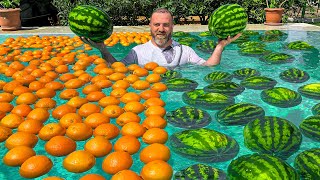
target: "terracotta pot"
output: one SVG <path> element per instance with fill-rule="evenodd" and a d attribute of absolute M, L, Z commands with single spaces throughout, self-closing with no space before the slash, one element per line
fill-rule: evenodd
<path fill-rule="evenodd" d="M 265 8 L 264 11 L 265 9 L 266 20 L 265 24 L 270 25 L 281 25 L 282 15 L 284 11 L 284 9 L 282 8 Z"/>
<path fill-rule="evenodd" d="M 12 9 L 0 9 L 0 21 L 1 29 L 4 31 L 12 31 L 17 30 L 21 28 L 21 24 L 20 13 L 21 9 L 19 8 L 16 8 Z"/>

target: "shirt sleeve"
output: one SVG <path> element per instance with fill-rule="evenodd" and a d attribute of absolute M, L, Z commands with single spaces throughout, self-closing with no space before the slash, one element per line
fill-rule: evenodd
<path fill-rule="evenodd" d="M 136 63 L 136 65 L 138 61 L 137 52 L 136 54 L 135 50 L 131 49 L 127 56 L 120 61 L 127 65 L 134 64 Z"/>
<path fill-rule="evenodd" d="M 188 63 L 200 65 L 206 62 L 207 61 L 202 58 L 198 56 L 198 55 L 191 47 L 185 46 L 187 50 L 188 54 Z"/>

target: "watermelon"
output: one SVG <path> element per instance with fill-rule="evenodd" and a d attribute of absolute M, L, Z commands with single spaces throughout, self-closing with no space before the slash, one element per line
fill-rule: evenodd
<path fill-rule="evenodd" d="M 260 72 L 258 70 L 250 68 L 243 68 L 241 69 L 240 69 L 233 71 L 233 76 L 236 78 L 241 80 L 247 78 L 247 77 L 258 76 L 260 75 Z"/>
<path fill-rule="evenodd" d="M 261 41 L 266 42 L 273 42 L 281 40 L 281 37 L 276 35 L 268 35 L 266 34 L 259 37 L 260 42 Z"/>
<path fill-rule="evenodd" d="M 317 104 L 312 107 L 312 111 L 313 115 L 320 115 L 320 103 Z"/>
<path fill-rule="evenodd" d="M 300 129 L 303 134 L 307 137 L 316 141 L 320 142 L 320 115 L 314 115 L 316 116 L 312 116 L 308 117 L 301 122 L 299 126 Z"/>
<path fill-rule="evenodd" d="M 243 31 L 246 27 L 248 20 L 248 16 L 244 8 L 237 4 L 227 4 L 221 6 L 214 11 L 211 15 L 208 21 L 208 27 L 210 32 L 215 36 L 220 39 L 225 39 L 229 36 L 232 37 Z"/>
<path fill-rule="evenodd" d="M 193 165 L 188 167 L 182 170 L 177 171 L 174 175 L 174 180 L 225 180 L 227 175 L 226 174 L 225 172 L 221 170 L 210 166 L 205 164 L 195 164 Z"/>
<path fill-rule="evenodd" d="M 259 154 L 255 153 L 255 154 L 244 155 L 232 160 L 228 167 L 227 172 L 228 178 L 226 179 L 233 180 L 299 180 L 299 176 L 295 169 L 288 164 L 288 163 L 281 159 L 267 154 Z"/>
<path fill-rule="evenodd" d="M 177 78 L 181 78 L 182 76 L 182 75 L 179 71 L 171 70 L 167 70 L 165 73 L 160 75 L 160 76 L 162 79 L 162 81 L 165 81 L 171 79 Z"/>
<path fill-rule="evenodd" d="M 263 76 L 253 76 L 243 79 L 240 83 L 240 85 L 246 88 L 258 90 L 266 89 L 274 87 L 277 83 L 277 81 L 271 78 Z"/>
<path fill-rule="evenodd" d="M 258 118 L 254 120 L 249 122 L 245 127 L 243 132 L 244 136 L 244 143 L 246 147 L 254 151 L 261 153 L 270 154 L 281 158 L 286 159 L 296 152 L 300 147 L 302 140 L 302 135 L 300 131 L 294 124 L 287 120 L 279 117 L 270 116 L 266 116 L 262 118 Z"/>
<path fill-rule="evenodd" d="M 267 30 L 267 32 L 266 30 L 264 34 L 267 35 L 282 36 L 287 34 L 279 30 Z"/>
<path fill-rule="evenodd" d="M 320 179 L 320 148 L 311 148 L 313 149 L 309 149 L 302 152 L 297 155 L 294 161 L 294 166 L 296 169 L 302 180 L 316 180 Z"/>
<path fill-rule="evenodd" d="M 235 139 L 217 131 L 210 129 L 205 128 L 196 129 L 186 130 L 172 134 L 169 139 L 169 144 L 171 148 L 175 153 L 179 154 L 184 157 L 195 160 L 201 162 L 220 162 L 227 161 L 234 158 L 238 154 L 239 150 L 239 145 Z"/>
<path fill-rule="evenodd" d="M 255 36 L 261 34 L 257 31 L 249 30 L 244 30 L 242 34 L 245 35 L 251 36 Z"/>
<path fill-rule="evenodd" d="M 221 110 L 216 113 L 216 119 L 220 124 L 227 125 L 244 125 L 253 120 L 257 118 L 261 118 L 265 116 L 265 112 L 263 108 L 259 106 L 249 103 L 235 103 L 237 104 L 230 105 Z"/>
<path fill-rule="evenodd" d="M 308 43 L 304 41 L 293 41 L 295 42 L 291 42 L 286 45 L 287 48 L 293 50 L 306 50 L 314 48 L 314 46 L 313 46 Z"/>
<path fill-rule="evenodd" d="M 203 110 L 194 107 L 188 106 L 183 106 L 173 111 L 167 112 L 166 117 L 167 121 L 174 126 L 188 129 L 192 129 L 204 127 L 210 123 L 212 119 L 209 113 Z"/>
<path fill-rule="evenodd" d="M 72 32 L 74 32 L 76 35 L 85 37 L 90 39 L 93 41 L 98 42 L 102 42 L 106 39 L 111 35 L 113 31 L 113 27 L 112 22 L 110 18 L 107 14 L 107 13 L 100 9 L 94 6 L 86 5 L 79 5 L 72 9 L 69 14 L 68 18 L 69 26 Z"/>
<path fill-rule="evenodd" d="M 265 47 L 257 46 L 246 46 L 244 47 L 239 50 L 240 52 L 240 54 L 250 56 L 257 56 L 266 54 L 270 52 L 270 51 L 264 48 Z"/>
<path fill-rule="evenodd" d="M 245 89 L 245 88 L 234 82 L 228 81 L 224 82 L 217 82 L 209 85 L 203 88 L 205 92 L 209 92 L 218 93 L 224 94 L 230 96 L 236 96 L 242 93 Z"/>
<path fill-rule="evenodd" d="M 200 31 L 199 36 L 204 37 L 208 36 L 212 36 L 211 32 L 209 31 L 204 31 L 202 32 L 201 33 Z"/>
<path fill-rule="evenodd" d="M 207 41 L 203 41 L 196 46 L 198 49 L 206 53 L 211 53 L 213 52 L 215 48 L 217 43 L 213 40 L 205 40 Z"/>
<path fill-rule="evenodd" d="M 302 86 L 298 88 L 298 92 L 302 95 L 309 98 L 316 99 L 320 99 L 320 83 L 310 83 L 312 84 L 307 84 Z"/>
<path fill-rule="evenodd" d="M 212 72 L 208 74 L 204 77 L 204 81 L 209 82 L 207 83 L 212 83 L 222 81 L 229 81 L 233 78 L 232 74 L 231 74 L 227 72 L 219 71 L 215 71 L 213 72 Z"/>
<path fill-rule="evenodd" d="M 190 34 L 190 33 L 182 31 L 175 31 L 177 32 L 173 32 L 172 35 L 174 37 L 180 37 L 189 36 Z"/>
<path fill-rule="evenodd" d="M 270 53 L 261 57 L 260 59 L 259 57 L 260 60 L 268 64 L 279 64 L 292 62 L 294 59 L 295 58 L 291 55 L 285 53 L 273 52 L 271 53 Z"/>
<path fill-rule="evenodd" d="M 264 48 L 266 45 L 264 43 L 256 41 L 246 41 L 248 42 L 239 43 L 236 45 L 240 48 L 251 47 L 260 47 Z"/>
<path fill-rule="evenodd" d="M 218 110 L 227 106 L 234 103 L 235 101 L 235 99 L 233 97 L 229 96 L 219 93 L 207 93 L 202 89 L 196 89 L 192 91 L 185 92 L 182 94 L 182 98 L 183 102 L 189 105 L 204 109 L 214 110 Z"/>
<path fill-rule="evenodd" d="M 294 83 L 301 83 L 307 81 L 310 77 L 308 73 L 302 70 L 295 68 L 291 68 L 289 69 L 288 69 L 280 73 L 279 77 L 283 80 L 287 82 Z"/>
<path fill-rule="evenodd" d="M 198 84 L 196 81 L 185 78 L 173 78 L 175 79 L 170 79 L 165 82 L 166 85 L 169 91 L 186 91 L 195 90 L 193 89 L 197 88 Z"/>
<path fill-rule="evenodd" d="M 290 89 L 282 87 L 273 87 L 275 88 L 266 89 L 261 92 L 261 99 L 265 102 L 271 105 L 284 108 L 296 106 L 300 104 L 302 100 L 302 98 L 300 94 Z"/>

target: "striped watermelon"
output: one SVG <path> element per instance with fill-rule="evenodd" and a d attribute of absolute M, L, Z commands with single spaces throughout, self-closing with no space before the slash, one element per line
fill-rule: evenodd
<path fill-rule="evenodd" d="M 249 30 L 245 30 L 242 32 L 243 35 L 254 36 L 261 34 L 257 31 Z"/>
<path fill-rule="evenodd" d="M 182 155 L 184 157 L 202 162 L 220 162 L 227 161 L 233 158 L 238 154 L 239 150 L 239 146 L 236 140 L 222 133 L 209 129 L 203 128 L 198 129 L 186 130 L 172 134 L 169 139 L 169 144 L 172 150 L 178 154 Z"/>
<path fill-rule="evenodd" d="M 294 83 L 301 83 L 307 81 L 310 77 L 308 73 L 302 70 L 295 68 L 291 68 L 289 69 L 288 69 L 280 73 L 279 77 L 283 80 L 287 82 Z"/>
<path fill-rule="evenodd" d="M 254 153 L 256 154 L 244 155 L 239 157 L 231 162 L 228 167 L 227 172 L 229 180 L 299 180 L 299 176 L 295 169 L 288 164 L 288 163 L 281 159 L 267 154 L 260 154 Z"/>
<path fill-rule="evenodd" d="M 261 118 L 265 116 L 265 112 L 263 108 L 259 106 L 249 103 L 235 103 L 237 104 L 230 105 L 221 110 L 216 113 L 216 118 L 218 122 L 224 125 L 244 125 L 253 120 L 257 118 Z"/>
<path fill-rule="evenodd" d="M 281 158 L 286 159 L 298 150 L 302 141 L 302 135 L 300 131 L 294 124 L 287 120 L 282 118 L 270 116 L 266 116 L 263 118 L 259 118 L 254 120 L 250 122 L 245 126 L 243 134 L 244 134 L 244 143 L 246 147 L 252 150 L 260 153 L 271 154 Z"/>
<path fill-rule="evenodd" d="M 162 81 L 165 81 L 169 79 L 177 78 L 181 78 L 182 76 L 182 75 L 179 71 L 171 70 L 167 70 L 165 73 L 160 75 L 162 79 Z"/>
<path fill-rule="evenodd" d="M 191 34 L 188 32 L 181 31 L 177 31 L 172 33 L 172 37 L 181 37 L 188 36 Z"/>
<path fill-rule="evenodd" d="M 261 92 L 261 99 L 265 102 L 271 105 L 284 108 L 296 106 L 300 104 L 302 100 L 302 98 L 300 94 L 290 89 L 282 87 L 273 87 L 275 88 L 266 89 Z"/>
<path fill-rule="evenodd" d="M 259 76 L 260 74 L 260 72 L 258 70 L 250 68 L 243 68 L 241 69 L 240 69 L 233 71 L 233 76 L 236 78 L 241 80 L 249 77 L 255 76 Z"/>
<path fill-rule="evenodd" d="M 246 41 L 248 42 L 239 43 L 236 45 L 240 48 L 251 47 L 259 47 L 264 48 L 266 45 L 264 43 L 256 41 Z"/>
<path fill-rule="evenodd" d="M 237 4 L 226 4 L 228 5 L 223 5 L 216 9 L 211 15 L 208 21 L 208 27 L 210 32 L 215 36 L 220 39 L 225 39 L 229 36 L 233 37 L 234 36 L 243 31 L 246 27 L 248 21 L 248 17 L 246 12 L 244 8 Z"/>
<path fill-rule="evenodd" d="M 260 60 L 268 64 L 279 64 L 292 62 L 294 59 L 295 58 L 291 55 L 285 53 L 273 52 L 271 53 L 270 53 L 261 57 L 260 59 L 259 57 Z"/>
<path fill-rule="evenodd" d="M 320 115 L 314 115 L 316 116 L 312 116 L 308 117 L 301 122 L 299 126 L 300 129 L 303 134 L 307 137 L 316 141 L 320 142 Z"/>
<path fill-rule="evenodd" d="M 281 39 L 281 37 L 280 36 L 272 35 L 265 34 L 265 35 L 260 36 L 259 39 L 260 41 L 267 42 L 271 42 L 280 41 Z"/>
<path fill-rule="evenodd" d="M 188 91 L 193 90 L 197 88 L 198 84 L 196 81 L 185 78 L 173 78 L 175 79 L 170 79 L 165 82 L 166 85 L 169 91 L 180 91 L 178 92 L 184 91 Z"/>
<path fill-rule="evenodd" d="M 320 83 L 310 83 L 312 84 L 307 84 L 302 86 L 298 88 L 298 92 L 302 95 L 309 98 L 316 99 L 320 99 Z"/>
<path fill-rule="evenodd" d="M 264 48 L 265 47 L 257 46 L 246 46 L 244 47 L 239 50 L 240 52 L 240 54 L 248 56 L 257 56 L 266 54 L 270 52 L 270 51 Z"/>
<path fill-rule="evenodd" d="M 189 105 L 204 109 L 214 110 L 218 110 L 227 106 L 234 103 L 235 101 L 235 99 L 233 97 L 218 93 L 207 93 L 202 89 L 197 89 L 193 91 L 184 92 L 182 96 L 182 98 L 183 102 Z"/>
<path fill-rule="evenodd" d="M 315 48 L 308 43 L 304 41 L 293 41 L 295 42 L 291 42 L 286 45 L 287 48 L 293 50 L 305 50 Z"/>
<path fill-rule="evenodd" d="M 98 42 L 102 42 L 106 39 L 111 35 L 113 31 L 113 27 L 112 22 L 109 16 L 102 10 L 96 7 L 88 5 L 79 5 L 72 9 L 68 17 L 69 26 L 70 28 L 76 35 L 85 37 L 89 38 L 94 41 Z"/>
<path fill-rule="evenodd" d="M 320 115 L 320 103 L 317 104 L 312 107 L 312 111 L 313 115 Z"/>
<path fill-rule="evenodd" d="M 306 180 L 316 180 L 320 179 L 320 148 L 313 148 L 304 151 L 297 155 L 294 161 L 294 166 L 299 174 L 300 174 L 301 179 Z"/>
<path fill-rule="evenodd" d="M 199 35 L 199 36 L 203 37 L 212 36 L 211 32 L 209 31 L 202 31 L 204 32 L 200 32 Z"/>
<path fill-rule="evenodd" d="M 279 30 L 267 30 L 267 32 L 266 30 L 264 34 L 266 35 L 281 36 L 286 35 L 287 34 Z"/>
<path fill-rule="evenodd" d="M 227 175 L 226 174 L 225 172 L 221 170 L 210 166 L 205 164 L 196 164 L 191 166 L 190 166 L 182 170 L 178 171 L 174 174 L 174 180 L 225 180 Z"/>
<path fill-rule="evenodd" d="M 277 81 L 271 78 L 263 76 L 254 76 L 243 79 L 240 83 L 240 85 L 245 87 L 246 88 L 258 90 L 266 89 L 274 87 L 277 83 Z"/>
<path fill-rule="evenodd" d="M 203 110 L 194 107 L 188 106 L 183 106 L 173 111 L 167 112 L 166 117 L 166 118 L 169 123 L 174 125 L 174 126 L 188 129 L 192 129 L 204 127 L 210 123 L 212 119 L 209 113 Z"/>
<path fill-rule="evenodd" d="M 211 53 L 213 52 L 215 48 L 217 43 L 213 40 L 207 40 L 203 41 L 196 46 L 198 49 L 206 53 Z"/>
<path fill-rule="evenodd" d="M 212 83 L 222 81 L 229 81 L 233 78 L 232 74 L 231 74 L 227 72 L 219 71 L 215 71 L 213 72 L 212 72 L 208 74 L 204 77 L 204 81 L 209 82 L 207 83 Z"/>
<path fill-rule="evenodd" d="M 245 89 L 245 88 L 234 82 L 228 81 L 224 82 L 217 82 L 209 85 L 203 88 L 205 92 L 209 92 L 218 93 L 224 94 L 230 96 L 236 96 L 242 93 Z"/>

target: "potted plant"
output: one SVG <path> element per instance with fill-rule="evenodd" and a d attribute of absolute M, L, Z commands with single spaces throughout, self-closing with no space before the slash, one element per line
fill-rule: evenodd
<path fill-rule="evenodd" d="M 266 14 L 266 20 L 265 24 L 268 25 L 282 25 L 281 21 L 282 19 L 282 15 L 284 11 L 283 5 L 291 0 L 266 0 L 266 2 L 267 8 L 264 9 Z"/>
<path fill-rule="evenodd" d="M 20 13 L 21 9 L 19 8 L 20 2 L 20 0 L 1 0 L 0 3 L 0 25 L 2 30 L 4 31 L 17 30 L 21 28 L 21 24 Z"/>

